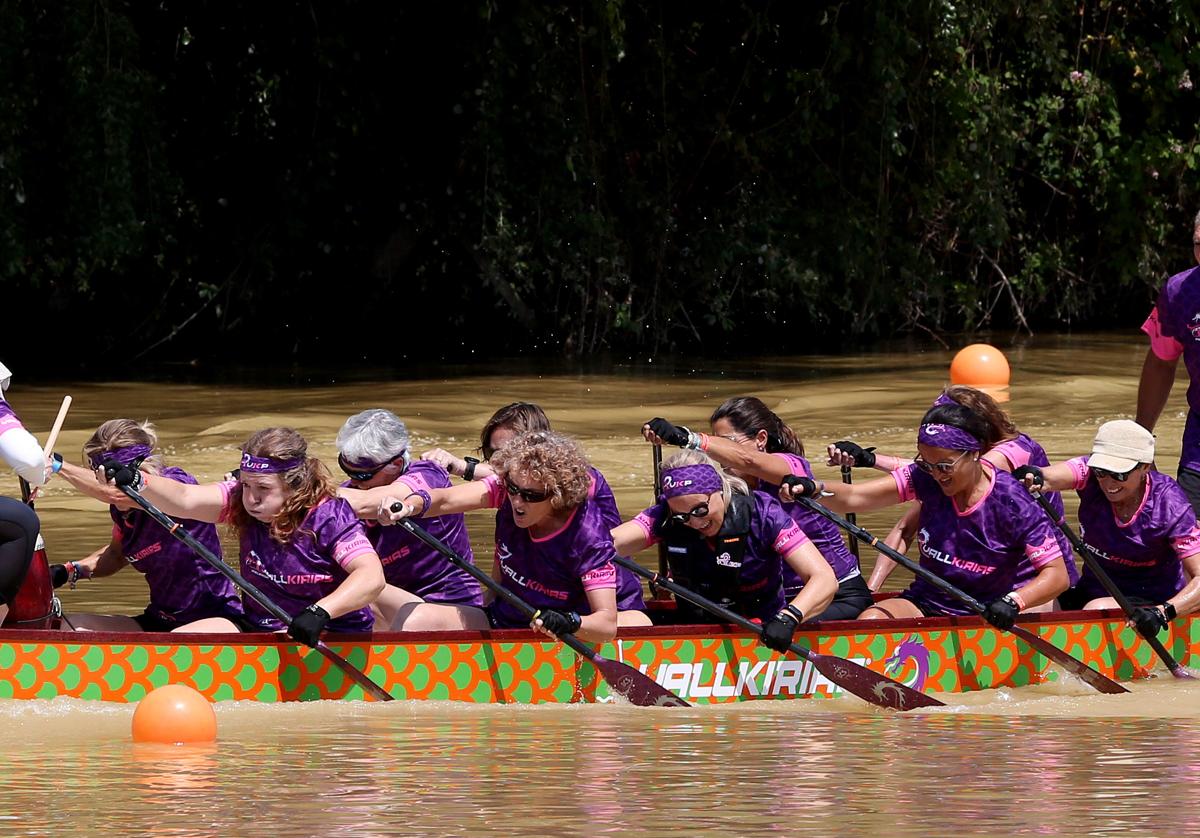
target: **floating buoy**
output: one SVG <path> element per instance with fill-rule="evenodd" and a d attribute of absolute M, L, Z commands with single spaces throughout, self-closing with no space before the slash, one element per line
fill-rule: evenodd
<path fill-rule="evenodd" d="M 950 366 L 950 379 L 952 384 L 976 387 L 1006 387 L 1010 381 L 1010 367 L 1004 354 L 994 347 L 986 344 L 973 344 L 965 347 L 956 354 Z"/>
<path fill-rule="evenodd" d="M 132 719 L 132 733 L 134 741 L 166 743 L 212 742 L 216 737 L 217 728 L 215 713 L 210 701 L 193 688 L 178 684 L 170 684 L 152 690 L 138 704 Z"/>

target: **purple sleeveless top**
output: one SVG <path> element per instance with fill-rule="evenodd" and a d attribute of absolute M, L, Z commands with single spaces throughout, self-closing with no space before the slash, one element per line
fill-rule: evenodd
<path fill-rule="evenodd" d="M 831 567 L 839 583 L 861 575 L 860 567 L 836 524 L 797 502 L 784 503 L 782 507 L 814 544 Z M 793 474 L 811 478 L 814 476 L 809 463 L 805 458 L 789 453 L 776 453 L 772 455 L 784 459 Z M 784 564 L 783 571 L 785 595 L 790 601 L 802 587 L 803 583 L 791 566 Z M 777 498 L 780 486 L 760 479 L 758 489 Z"/>
<path fill-rule="evenodd" d="M 745 615 L 766 620 L 774 616 L 795 594 L 785 594 L 783 587 L 783 568 L 791 569 L 783 557 L 810 540 L 779 500 L 757 489 L 751 493 L 753 506 L 749 535 L 738 578 L 739 585 L 744 592 L 763 590 L 776 592 L 765 600 L 759 614 Z M 646 533 L 646 547 L 657 544 L 661 539 L 658 534 L 660 524 L 669 511 L 665 503 L 659 503 L 642 511 L 633 519 Z"/>
<path fill-rule="evenodd" d="M 622 521 L 613 491 L 603 475 L 598 469 L 591 467 L 590 471 L 593 478 L 590 496 L 597 506 L 603 519 L 609 523 L 610 530 L 620 525 Z M 640 579 L 631 571 L 621 566 L 617 566 L 617 605 L 618 611 L 636 610 L 641 611 L 646 608 Z"/>
<path fill-rule="evenodd" d="M 985 604 L 1019 587 L 1017 578 L 1023 562 L 1030 561 L 1038 570 L 1062 556 L 1050 521 L 1025 488 L 1009 474 L 981 460 L 994 481 L 985 496 L 971 508 L 962 511 L 941 490 L 936 481 L 913 464 L 892 472 L 901 501 L 921 500 L 920 528 L 917 537 L 921 565 Z M 930 615 L 968 615 L 973 613 L 965 604 L 919 577 L 901 594 Z"/>
<path fill-rule="evenodd" d="M 989 450 L 1001 453 L 1010 463 L 1010 471 L 1026 464 L 1044 468 L 1050 465 L 1049 459 L 1041 445 L 1024 433 L 1019 433 L 1017 438 L 1000 443 Z M 1079 582 L 1080 574 L 1070 542 L 1064 533 L 1056 527 L 1055 533 L 1066 567 L 1070 584 L 1073 588 Z M 1057 492 L 1047 492 L 1043 494 L 1057 515 L 1056 524 L 1065 521 L 1065 510 L 1061 494 Z M 1037 575 L 1037 569 L 1030 563 L 1025 563 L 1018 575 L 1018 585 L 1025 585 Z"/>
<path fill-rule="evenodd" d="M 242 616 L 243 610 L 236 588 L 219 571 L 174 537 L 161 525 L 140 509 L 123 512 L 110 505 L 110 515 L 114 523 L 112 538 L 132 568 L 143 574 L 150 591 L 150 602 L 145 612 L 177 626 L 205 618 Z M 219 558 L 223 555 L 215 525 L 194 520 L 178 519 L 181 526 Z M 189 485 L 198 483 L 191 475 L 178 467 L 168 466 L 161 470 L 162 477 Z"/>
<path fill-rule="evenodd" d="M 451 603 L 483 607 L 483 598 L 479 583 L 466 572 L 453 565 L 439 552 L 398 526 L 381 526 L 374 522 L 364 522 L 367 535 L 383 565 L 386 581 L 431 603 Z M 464 515 L 453 514 L 421 519 L 421 524 L 429 533 L 446 544 L 460 556 L 473 563 L 473 557 Z M 419 489 L 430 490 L 450 487 L 451 483 L 445 470 L 435 463 L 425 460 L 417 460 L 410 463 L 407 469 L 393 484 L 401 497 Z"/>
<path fill-rule="evenodd" d="M 594 589 L 617 588 L 616 567 L 612 559 L 615 554 L 609 521 L 595 500 L 590 497 L 573 510 L 566 524 L 558 531 L 542 538 L 534 538 L 528 530 L 518 527 L 513 519 L 510 502 L 500 479 L 494 474 L 483 481 L 489 492 L 490 507 L 497 508 L 495 559 L 499 568 L 501 584 L 537 609 L 545 608 L 591 614 L 586 592 Z M 491 616 L 497 627 L 526 627 L 530 620 L 517 609 L 498 597 L 491 606 Z"/>
<path fill-rule="evenodd" d="M 1200 470 L 1200 267 L 1193 267 L 1169 278 L 1161 290 L 1154 309 L 1142 329 L 1150 336 L 1152 349 L 1158 357 L 1172 361 L 1182 355 L 1190 380 L 1187 392 L 1187 401 L 1190 408 L 1186 422 L 1179 467 Z"/>
<path fill-rule="evenodd" d="M 271 539 L 269 525 L 253 520 L 250 529 L 240 537 L 241 569 L 246 578 L 285 612 L 293 616 L 336 589 L 347 577 L 346 565 L 362 554 L 374 552 L 361 524 L 347 501 L 336 497 L 320 503 L 310 511 L 287 545 Z M 369 632 L 373 625 L 373 614 L 368 606 L 332 619 L 327 626 L 329 632 Z M 247 618 L 264 630 L 275 631 L 286 627 L 250 597 L 244 597 L 244 607 Z M 235 481 L 220 484 L 226 493 L 226 505 L 220 519 L 226 520 L 231 503 L 241 503 Z"/>
<path fill-rule="evenodd" d="M 1161 604 L 1180 591 L 1187 584 L 1182 560 L 1200 552 L 1200 531 L 1195 514 L 1185 493 L 1169 476 L 1153 471 L 1147 472 L 1147 488 L 1141 504 L 1129 521 L 1121 523 L 1083 457 L 1067 461 L 1076 478 L 1075 487 L 1080 498 L 1079 516 L 1081 537 L 1098 551 L 1101 565 L 1123 593 Z M 1109 596 L 1102 586 L 1085 565 L 1078 589 L 1090 599 Z"/>

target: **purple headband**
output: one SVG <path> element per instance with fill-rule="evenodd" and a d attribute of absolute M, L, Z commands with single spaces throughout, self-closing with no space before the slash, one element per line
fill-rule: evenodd
<path fill-rule="evenodd" d="M 664 469 L 661 474 L 660 484 L 662 500 L 689 494 L 710 494 L 722 490 L 723 486 L 721 478 L 716 469 L 707 464 L 696 464 Z"/>
<path fill-rule="evenodd" d="M 271 474 L 284 473 L 304 463 L 305 457 L 303 456 L 287 460 L 265 457 L 257 457 L 243 451 L 240 466 L 241 472 L 256 474 Z"/>
<path fill-rule="evenodd" d="M 924 444 L 929 446 L 952 450 L 967 451 L 981 451 L 983 447 L 981 441 L 967 431 L 948 424 L 932 423 L 921 425 L 917 438 L 918 444 Z"/>
<path fill-rule="evenodd" d="M 954 405 L 960 404 L 951 398 L 943 390 L 933 402 L 931 407 Z"/>
<path fill-rule="evenodd" d="M 114 460 L 125 466 L 131 465 L 137 458 L 145 459 L 151 455 L 152 449 L 145 445 L 136 445 L 130 447 L 113 449 L 99 452 L 89 455 L 89 461 L 93 469 L 99 468 L 105 461 Z"/>

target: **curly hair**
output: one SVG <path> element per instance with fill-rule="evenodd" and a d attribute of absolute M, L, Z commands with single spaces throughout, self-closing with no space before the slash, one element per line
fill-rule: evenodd
<path fill-rule="evenodd" d="M 964 385 L 952 385 L 944 390 L 945 396 L 971 410 L 983 419 L 988 428 L 988 435 L 981 440 L 988 449 L 1005 440 L 1019 436 L 1019 431 L 1008 415 L 991 396 L 984 392 Z"/>
<path fill-rule="evenodd" d="M 804 456 L 804 449 L 802 441 L 799 436 L 758 398 L 751 396 L 729 398 L 717 408 L 710 417 L 710 425 L 721 419 L 726 419 L 738 433 L 754 437 L 761 429 L 768 433 L 766 451 L 774 453 L 780 452 Z"/>
<path fill-rule="evenodd" d="M 508 480 L 511 474 L 518 471 L 530 480 L 542 485 L 550 494 L 552 507 L 556 510 L 571 509 L 580 505 L 587 499 L 591 482 L 590 465 L 578 443 L 567 436 L 550 431 L 536 430 L 520 433 L 492 455 L 489 462 L 501 480 Z"/>
<path fill-rule="evenodd" d="M 534 403 L 520 402 L 513 402 L 498 409 L 482 428 L 480 436 L 480 450 L 486 460 L 491 460 L 497 449 L 490 445 L 490 438 L 495 431 L 502 428 L 509 429 L 517 433 L 528 431 L 551 431 L 550 421 L 541 407 Z"/>
<path fill-rule="evenodd" d="M 109 419 L 101 424 L 84 444 L 82 450 L 85 463 L 93 456 L 123 448 L 129 448 L 140 445 L 155 449 L 158 443 L 154 425 L 147 420 L 139 423 L 134 420 L 125 418 Z M 142 461 L 142 467 L 153 473 L 160 473 L 163 463 L 160 454 L 156 452 Z"/>
<path fill-rule="evenodd" d="M 263 430 L 252 435 L 243 447 L 244 451 L 254 456 L 283 460 L 303 459 L 299 465 L 279 475 L 291 493 L 270 525 L 270 536 L 278 542 L 284 545 L 291 540 L 310 511 L 322 501 L 337 498 L 337 487 L 326 467 L 317 459 L 307 457 L 307 441 L 292 428 L 277 427 Z M 246 535 L 252 526 L 258 523 L 246 510 L 242 501 L 242 486 L 240 481 L 232 499 L 230 521 L 240 536 Z"/>
<path fill-rule="evenodd" d="M 728 505 L 733 494 L 750 495 L 750 490 L 745 480 L 727 473 L 718 462 L 702 451 L 690 449 L 683 449 L 667 457 L 661 464 L 660 468 L 665 469 L 693 465 L 708 465 L 714 468 L 721 480 L 723 501 Z"/>

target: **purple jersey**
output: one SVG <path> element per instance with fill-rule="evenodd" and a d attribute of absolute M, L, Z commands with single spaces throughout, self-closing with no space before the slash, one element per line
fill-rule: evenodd
<path fill-rule="evenodd" d="M 110 505 L 109 510 L 114 523 L 112 539 L 131 567 L 143 574 L 150 591 L 150 602 L 145 612 L 171 624 L 180 625 L 208 617 L 235 617 L 243 613 L 237 590 L 227 578 L 140 509 L 123 512 Z M 179 519 L 181 526 L 219 558 L 222 552 L 215 525 L 192 520 Z M 162 469 L 161 477 L 194 486 L 197 481 L 181 468 L 169 466 Z"/>
<path fill-rule="evenodd" d="M 921 565 L 985 604 L 1014 590 L 1022 564 L 1028 560 L 1037 570 L 1062 557 L 1053 525 L 1022 484 L 1006 473 L 981 460 L 991 480 L 985 496 L 969 509 L 959 510 L 953 499 L 943 493 L 935 479 L 912 464 L 892 472 L 901 502 L 915 499 L 921 501 L 920 527 L 917 538 Z M 903 594 L 929 615 L 966 615 L 974 613 L 956 598 L 918 577 Z"/>
<path fill-rule="evenodd" d="M 768 620 L 780 611 L 791 597 L 785 598 L 783 586 L 783 568 L 790 567 L 782 558 L 810 540 L 777 499 L 761 491 L 753 491 L 750 497 L 751 502 L 749 528 L 737 575 L 736 599 L 744 605 L 753 602 L 753 612 L 744 615 Z M 700 536 L 690 529 L 678 533 L 679 544 L 669 529 L 664 531 L 663 521 L 670 511 L 664 502 L 643 510 L 633 520 L 645 530 L 647 547 L 666 539 L 674 563 L 678 556 L 686 556 L 685 561 L 724 566 L 729 560 L 729 553 L 717 554 L 712 540 Z M 694 569 L 697 579 L 705 575 L 705 567 L 689 569 L 689 580 Z"/>
<path fill-rule="evenodd" d="M 590 472 L 593 479 L 588 496 L 596 503 L 601 515 L 609 524 L 610 530 L 619 526 L 622 522 L 613 491 L 603 475 L 598 469 L 591 467 Z M 642 611 L 646 608 L 640 579 L 637 575 L 622 566 L 617 566 L 617 607 L 619 611 L 635 610 Z"/>
<path fill-rule="evenodd" d="M 479 583 L 469 574 L 448 561 L 442 554 L 399 526 L 384 527 L 372 522 L 365 522 L 367 536 L 381 560 L 387 583 L 421 597 L 425 602 L 461 604 L 482 607 L 483 599 Z M 474 562 L 464 515 L 451 514 L 422 519 L 421 524 L 427 531 L 469 562 Z M 393 484 L 401 497 L 415 491 L 446 488 L 451 485 L 446 471 L 435 463 L 425 460 L 412 461 L 401 476 Z"/>
<path fill-rule="evenodd" d="M 490 507 L 497 508 L 495 559 L 499 569 L 501 584 L 534 608 L 591 614 L 587 591 L 606 588 L 616 589 L 617 579 L 610 523 L 597 502 L 590 497 L 570 512 L 567 522 L 557 531 L 543 537 L 533 537 L 529 531 L 516 525 L 503 483 L 493 474 L 483 481 L 489 492 Z M 498 597 L 491 606 L 491 616 L 497 627 L 525 627 L 531 621 L 516 608 Z"/>
<path fill-rule="evenodd" d="M 1174 480 L 1158 472 L 1148 471 L 1145 494 L 1139 507 L 1128 521 L 1119 520 L 1096 479 L 1092 476 L 1084 458 L 1067 461 L 1075 477 L 1075 486 L 1080 498 L 1079 516 L 1081 537 L 1097 551 L 1100 564 L 1123 593 L 1155 603 L 1166 602 L 1187 584 L 1182 560 L 1200 552 L 1200 532 L 1194 511 L 1186 495 Z M 1109 596 L 1086 565 L 1078 588 L 1089 599 Z"/>
<path fill-rule="evenodd" d="M 8 403 L 0 397 L 0 435 L 10 430 L 23 428 L 21 421 Z"/>
<path fill-rule="evenodd" d="M 850 550 L 837 525 L 818 513 L 799 503 L 789 502 L 782 507 L 814 544 L 832 568 L 839 583 L 861 575 L 858 561 Z M 776 453 L 772 456 L 781 457 L 788 465 L 792 474 L 808 477 L 814 476 L 809 463 L 805 458 L 790 453 Z M 783 571 L 785 595 L 790 601 L 803 586 L 803 581 L 789 565 L 785 565 Z M 760 479 L 758 489 L 778 498 L 780 486 Z"/>
<path fill-rule="evenodd" d="M 1190 408 L 1186 423 L 1179 467 L 1200 470 L 1200 267 L 1195 267 L 1170 277 L 1160 292 L 1156 305 L 1142 328 L 1150 337 L 1152 351 L 1162 360 L 1176 360 L 1182 355 L 1190 380 L 1187 392 L 1187 401 Z"/>
<path fill-rule="evenodd" d="M 996 452 L 1002 454 L 1009 464 L 1009 472 L 1025 465 L 1031 465 L 1043 468 L 1050 466 L 1050 462 L 1042 446 L 1026 434 L 1020 433 L 1016 438 L 1004 441 L 989 449 L 989 453 Z M 1055 534 L 1067 570 L 1069 582 L 1072 587 L 1078 583 L 1080 575 L 1070 542 L 1064 533 L 1056 528 Z M 1044 492 L 1044 496 L 1057 515 L 1056 524 L 1065 521 L 1065 510 L 1061 494 L 1057 492 Z M 1018 574 L 1018 585 L 1024 585 L 1036 576 L 1037 570 L 1032 564 L 1027 562 Z"/>
<path fill-rule="evenodd" d="M 345 567 L 360 555 L 374 552 L 361 524 L 347 501 L 338 497 L 321 502 L 310 510 L 287 544 L 281 544 L 271 537 L 269 525 L 253 520 L 247 532 L 240 534 L 241 568 L 247 579 L 285 612 L 294 616 L 336 589 L 349 575 Z M 369 606 L 336 617 L 327 624 L 330 632 L 366 632 L 372 629 L 373 617 Z M 249 596 L 244 601 L 246 616 L 263 630 L 278 630 L 286 627 Z M 230 504 L 242 502 L 235 481 L 220 484 L 227 497 L 221 520 L 227 520 Z"/>

